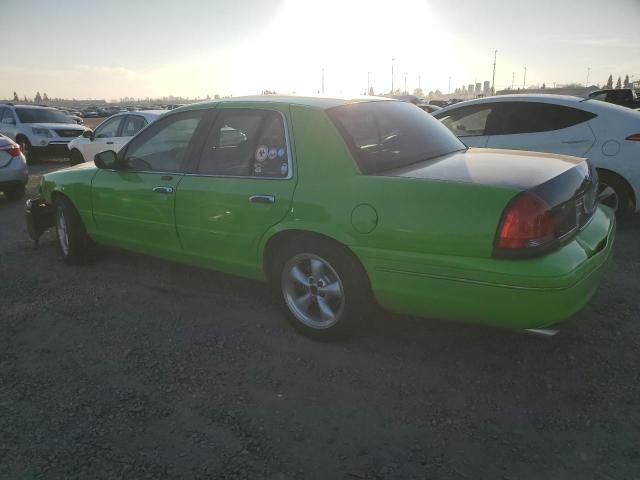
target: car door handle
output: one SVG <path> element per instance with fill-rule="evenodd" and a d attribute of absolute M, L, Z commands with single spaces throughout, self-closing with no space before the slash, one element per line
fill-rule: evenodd
<path fill-rule="evenodd" d="M 562 141 L 563 144 L 575 144 L 584 143 L 589 141 L 589 139 L 579 139 L 575 140 L 570 140 Z"/>
<path fill-rule="evenodd" d="M 173 193 L 174 189 L 170 186 L 157 186 L 153 187 L 152 191 L 156 193 L 169 194 Z"/>
<path fill-rule="evenodd" d="M 106 144 L 108 145 L 112 145 L 115 143 L 112 141 L 107 141 Z"/>
<path fill-rule="evenodd" d="M 249 199 L 252 203 L 260 203 L 271 204 L 275 203 L 275 197 L 272 195 L 253 195 L 249 197 Z"/>

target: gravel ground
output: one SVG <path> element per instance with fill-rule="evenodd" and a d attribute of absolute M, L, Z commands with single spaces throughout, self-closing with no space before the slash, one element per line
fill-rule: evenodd
<path fill-rule="evenodd" d="M 615 262 L 590 305 L 564 324 L 559 335 L 552 339 L 472 326 L 380 314 L 360 336 L 346 343 L 317 344 L 294 333 L 281 317 L 263 284 L 122 252 L 106 251 L 95 264 L 71 268 L 61 264 L 52 232 L 44 236 L 39 250 L 33 251 L 24 227 L 22 204 L 0 198 L 0 268 L 2 283 L 0 298 L 0 478 L 157 479 L 170 478 L 319 479 L 640 479 L 640 284 L 639 217 L 619 231 Z M 58 162 L 32 167 L 31 192 L 41 172 L 62 167 Z"/>

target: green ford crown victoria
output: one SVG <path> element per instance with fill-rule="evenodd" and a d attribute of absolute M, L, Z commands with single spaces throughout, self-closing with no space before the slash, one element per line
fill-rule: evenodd
<path fill-rule="evenodd" d="M 60 251 L 66 263 L 78 263 L 88 258 L 95 244 L 111 245 L 269 282 L 293 325 L 304 333 L 317 338 L 328 338 L 352 329 L 372 305 L 407 314 L 468 321 L 516 329 L 543 329 L 581 310 L 594 293 L 614 248 L 615 220 L 611 210 L 597 204 L 597 174 L 585 159 L 518 151 L 467 149 L 449 130 L 425 112 L 410 104 L 377 98 L 343 99 L 283 97 L 250 97 L 184 107 L 167 114 L 140 132 L 117 154 L 111 151 L 98 154 L 95 161 L 44 175 L 39 197 L 26 202 L 27 229 L 36 242 L 43 230 L 55 225 Z"/>

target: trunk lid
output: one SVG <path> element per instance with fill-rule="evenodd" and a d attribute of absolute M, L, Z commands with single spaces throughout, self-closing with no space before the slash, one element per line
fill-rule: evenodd
<path fill-rule="evenodd" d="M 435 159 L 380 173 L 379 175 L 404 177 L 478 184 L 490 186 L 513 188 L 520 190 L 527 190 L 537 186 L 567 171 L 584 162 L 583 158 L 554 154 L 513 150 L 472 148 L 466 150 L 452 153 Z"/>

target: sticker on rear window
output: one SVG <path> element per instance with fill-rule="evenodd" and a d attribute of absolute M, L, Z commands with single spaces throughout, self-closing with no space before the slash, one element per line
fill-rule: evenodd
<path fill-rule="evenodd" d="M 275 148 L 271 148 L 268 152 L 268 156 L 269 160 L 273 160 L 276 158 L 277 154 L 277 149 Z"/>

